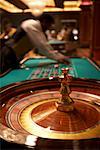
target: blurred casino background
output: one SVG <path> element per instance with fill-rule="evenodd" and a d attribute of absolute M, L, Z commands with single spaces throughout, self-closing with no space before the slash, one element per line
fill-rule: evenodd
<path fill-rule="evenodd" d="M 81 56 L 92 57 L 99 65 L 100 63 L 100 39 L 99 41 L 100 30 L 99 25 L 100 27 L 100 20 L 97 18 L 100 18 L 100 1 L 98 0 L 48 0 L 0 0 L 0 14 L 1 18 L 0 29 L 0 33 L 4 32 L 3 31 L 3 27 L 2 22 L 3 18 L 9 18 L 9 19 L 15 28 L 17 28 L 22 21 L 28 18 L 32 18 L 42 14 L 43 13 L 48 13 L 54 17 L 55 21 L 55 26 L 53 30 L 56 30 L 56 33 L 59 33 L 63 26 L 67 26 L 69 28 L 73 28 L 73 39 L 65 41 L 68 44 L 64 45 L 64 49 L 66 49 L 68 55 L 72 55 L 72 54 L 77 52 L 77 55 Z M 60 45 L 60 49 L 63 49 L 62 45 L 61 47 Z"/>

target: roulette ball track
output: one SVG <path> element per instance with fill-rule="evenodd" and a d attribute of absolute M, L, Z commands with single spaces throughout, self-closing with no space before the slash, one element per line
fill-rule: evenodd
<path fill-rule="evenodd" d="M 51 80 L 47 79 L 41 79 L 21 82 L 9 85 L 5 88 L 1 88 L 1 94 L 0 107 L 1 111 L 0 116 L 0 138 L 12 146 L 16 145 L 13 149 L 17 147 L 17 149 L 24 146 L 26 150 L 31 148 L 43 150 L 64 149 L 79 149 L 79 150 L 87 148 L 96 150 L 99 149 L 100 121 L 100 83 L 97 81 L 74 78 L 70 84 L 71 93 L 70 96 L 74 101 L 73 106 L 75 110 L 68 112 L 64 112 L 57 110 L 55 103 L 61 98 L 60 90 L 60 83 L 57 78 Z"/>

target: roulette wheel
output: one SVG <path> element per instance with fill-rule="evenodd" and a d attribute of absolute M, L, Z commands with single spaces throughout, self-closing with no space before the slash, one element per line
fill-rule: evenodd
<path fill-rule="evenodd" d="M 16 143 L 19 145 L 23 145 L 29 148 L 33 148 L 48 149 L 68 149 L 66 148 L 73 149 L 80 149 L 88 147 L 88 149 L 93 149 L 94 142 L 96 147 L 99 150 L 100 120 L 100 85 L 99 81 L 90 80 L 75 78 L 73 78 L 69 86 L 71 90 L 70 96 L 74 101 L 73 105 L 74 109 L 73 111 L 65 112 L 57 110 L 55 103 L 61 98 L 60 90 L 60 83 L 57 78 L 53 78 L 52 80 L 43 78 L 45 79 L 42 79 L 26 81 L 21 82 L 12 84 L 1 89 L 1 96 L 0 105 L 1 109 L 0 118 L 0 138 L 8 142 L 12 143 Z"/>

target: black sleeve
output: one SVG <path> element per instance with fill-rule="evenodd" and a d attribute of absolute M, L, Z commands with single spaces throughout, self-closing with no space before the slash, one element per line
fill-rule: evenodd
<path fill-rule="evenodd" d="M 16 52 L 12 51 L 14 50 L 9 47 L 5 46 L 1 48 L 0 51 L 0 74 L 4 73 L 5 72 L 10 69 L 14 69 L 19 68 L 19 63 L 15 53 Z"/>

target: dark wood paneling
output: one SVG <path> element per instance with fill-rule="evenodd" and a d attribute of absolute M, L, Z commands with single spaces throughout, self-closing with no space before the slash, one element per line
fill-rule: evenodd
<path fill-rule="evenodd" d="M 92 34 L 91 47 L 93 54 L 94 59 L 100 60 L 100 1 L 96 0 L 95 2 L 94 0 L 93 7 L 93 13 L 92 11 L 93 15 L 93 19 Z"/>
<path fill-rule="evenodd" d="M 91 8 L 92 6 L 91 5 L 87 5 L 86 7 L 86 5 L 82 5 L 81 8 L 82 10 L 80 16 L 80 43 L 83 45 L 88 45 L 89 46 L 90 45 L 90 41 L 91 29 L 91 19 L 92 21 Z"/>

